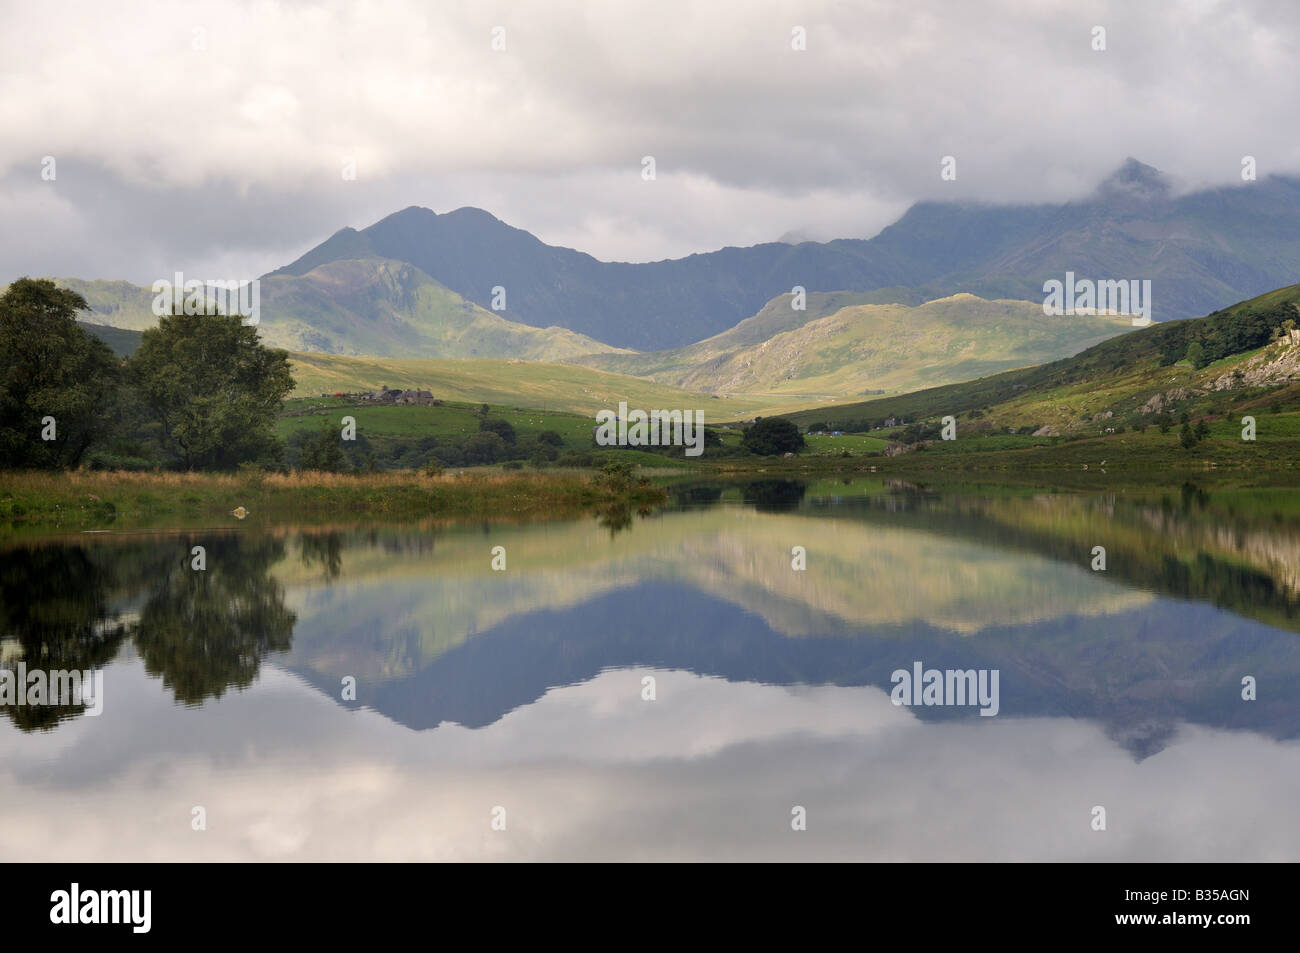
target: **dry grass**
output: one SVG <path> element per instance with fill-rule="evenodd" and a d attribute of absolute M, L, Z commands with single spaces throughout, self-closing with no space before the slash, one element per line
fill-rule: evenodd
<path fill-rule="evenodd" d="M 339 519 L 400 519 L 404 521 L 458 517 L 520 519 L 570 514 L 614 501 L 648 504 L 661 502 L 667 494 L 656 488 L 635 488 L 620 494 L 582 474 L 473 472 L 432 475 L 419 472 L 390 472 L 347 474 L 319 472 L 210 474 L 202 473 L 90 471 L 60 472 L 11 471 L 0 473 L 0 536 L 99 528 L 126 529 L 180 528 L 198 525 L 283 524 Z"/>

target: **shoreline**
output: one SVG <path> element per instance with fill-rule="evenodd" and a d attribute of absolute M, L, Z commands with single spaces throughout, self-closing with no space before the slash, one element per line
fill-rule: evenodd
<path fill-rule="evenodd" d="M 417 521 L 465 518 L 523 521 L 582 513 L 609 506 L 646 507 L 667 502 L 667 491 L 649 484 L 612 485 L 595 473 L 466 472 L 434 476 L 412 471 L 354 474 L 316 472 L 281 474 L 146 473 L 122 471 L 9 471 L 0 473 L 0 538 L 102 531 L 145 531 L 181 528 L 231 528 L 334 521 L 395 520 Z"/>

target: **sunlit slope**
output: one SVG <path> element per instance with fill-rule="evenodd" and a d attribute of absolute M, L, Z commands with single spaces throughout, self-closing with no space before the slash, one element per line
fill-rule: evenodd
<path fill-rule="evenodd" d="M 1067 356 L 1131 328 L 1129 317 L 1097 315 L 1045 316 L 1040 303 L 1002 300 L 990 301 L 965 293 L 912 306 L 901 304 L 849 304 L 823 316 L 801 322 L 787 295 L 753 318 L 716 337 L 674 351 L 595 356 L 578 359 L 589 365 L 645 376 L 671 385 L 720 393 L 754 393 L 848 397 L 874 391 L 890 392 L 964 380 Z M 761 341 L 752 339 L 766 332 L 776 332 Z M 824 309 L 823 295 L 812 304 Z"/>
<path fill-rule="evenodd" d="M 892 416 L 913 420 L 979 411 L 985 421 L 999 427 L 1049 426 L 1064 434 L 1105 418 L 1109 425 L 1151 421 L 1158 411 L 1174 414 L 1201 409 L 1206 397 L 1220 397 L 1220 404 L 1247 391 L 1284 386 L 1300 378 L 1300 347 L 1289 341 L 1250 344 L 1252 331 L 1300 314 L 1300 285 L 1287 286 L 1203 317 L 1132 329 L 1070 357 L 1041 365 L 852 404 L 837 404 L 833 414 L 840 419 L 881 419 Z M 1224 348 L 1230 354 L 1199 369 L 1183 360 L 1193 340 Z M 794 415 L 799 423 L 826 419 L 826 410 Z"/>
<path fill-rule="evenodd" d="M 793 397 L 740 397 L 718 398 L 636 378 L 575 365 L 544 362 L 495 359 L 450 360 L 382 358 L 298 353 L 291 354 L 297 396 L 313 396 L 323 393 L 373 391 L 381 386 L 428 389 L 439 399 L 481 402 L 592 414 L 603 408 L 617 408 L 619 401 L 626 400 L 631 408 L 704 410 L 706 422 L 740 418 L 809 405 Z"/>
<path fill-rule="evenodd" d="M 619 353 L 617 349 L 562 327 L 537 328 L 502 317 L 467 300 L 406 263 L 373 258 L 328 262 L 302 275 L 273 275 L 261 278 L 258 296 L 258 329 L 264 343 L 291 350 L 357 355 L 440 358 L 509 358 L 556 361 L 599 352 Z M 83 295 L 92 309 L 82 317 L 88 323 L 140 331 L 156 326 L 153 290 L 126 282 L 56 278 L 54 283 Z"/>
<path fill-rule="evenodd" d="M 272 275 L 261 279 L 262 311 L 261 334 L 268 343 L 291 350 L 396 357 L 459 358 L 517 358 L 531 360 L 555 360 L 616 349 L 564 328 L 537 328 L 506 319 L 467 300 L 406 262 L 377 259 L 353 259 L 326 263 L 302 275 Z"/>

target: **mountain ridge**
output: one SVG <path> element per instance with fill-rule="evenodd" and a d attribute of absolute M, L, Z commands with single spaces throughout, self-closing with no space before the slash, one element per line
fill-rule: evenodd
<path fill-rule="evenodd" d="M 408 262 L 470 301 L 491 308 L 495 289 L 505 289 L 504 317 L 535 327 L 564 327 L 613 346 L 647 350 L 671 349 L 702 341 L 759 312 L 770 300 L 799 286 L 811 291 L 865 293 L 889 287 L 906 289 L 926 301 L 965 291 L 987 299 L 1042 300 L 1042 282 L 1069 272 L 1095 279 L 1151 279 L 1156 321 L 1193 317 L 1294 281 L 1300 256 L 1300 178 L 1273 175 L 1255 182 L 1175 194 L 1171 177 L 1130 157 L 1082 200 L 1034 205 L 921 201 L 872 238 L 734 246 L 651 263 L 605 262 L 578 250 L 550 245 L 480 209 L 465 206 L 443 214 L 411 205 L 362 229 L 343 229 L 270 275 L 299 274 L 330 259 L 364 254 Z"/>

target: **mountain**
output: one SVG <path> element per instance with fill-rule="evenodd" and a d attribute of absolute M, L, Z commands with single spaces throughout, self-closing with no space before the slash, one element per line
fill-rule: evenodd
<path fill-rule="evenodd" d="M 1232 421 L 1245 414 L 1259 414 L 1281 402 L 1294 402 L 1300 395 L 1300 334 L 1277 336 L 1289 321 L 1300 325 L 1300 287 L 1299 283 L 1272 291 L 1200 318 L 1136 329 L 1088 348 L 1070 357 L 1037 366 L 895 396 L 784 415 L 800 423 L 878 421 L 891 417 L 912 421 L 935 420 L 947 414 L 978 422 L 964 426 L 978 429 L 1041 428 L 1045 436 L 1148 426 L 1163 417 L 1211 415 Z"/>
<path fill-rule="evenodd" d="M 408 262 L 469 300 L 491 308 L 495 287 L 506 290 L 504 317 L 536 327 L 561 326 L 620 347 L 650 349 L 684 345 L 725 329 L 758 311 L 767 301 L 797 284 L 820 290 L 910 285 L 924 276 L 922 272 L 887 260 L 865 262 L 857 240 L 791 245 L 773 243 L 645 264 L 608 263 L 574 250 L 546 245 L 528 232 L 509 226 L 480 209 L 464 208 L 441 215 L 424 208 L 408 207 L 359 232 L 346 228 L 271 276 L 300 275 L 338 257 L 364 254 Z"/>
<path fill-rule="evenodd" d="M 78 325 L 83 329 L 108 344 L 119 357 L 127 357 L 133 354 L 139 345 L 142 333 L 109 326 L 93 324 L 78 320 Z"/>
<path fill-rule="evenodd" d="M 261 280 L 261 332 L 267 342 L 293 350 L 370 356 L 461 358 L 514 358 L 544 361 L 562 360 L 595 352 L 612 352 L 614 348 L 560 327 L 537 328 L 511 321 L 471 303 L 406 262 L 373 258 L 327 261 L 303 275 L 272 275 Z"/>
<path fill-rule="evenodd" d="M 812 321 L 795 320 L 788 294 L 725 333 L 682 349 L 636 354 L 597 355 L 576 359 L 583 363 L 691 390 L 730 393 L 842 396 L 908 389 L 963 380 L 1038 363 L 1070 354 L 1131 328 L 1129 317 L 1085 315 L 1046 317 L 1041 305 L 1020 301 L 989 301 L 965 293 L 916 305 L 856 303 L 863 296 L 840 294 L 809 296 Z"/>
<path fill-rule="evenodd" d="M 324 263 L 301 276 L 275 275 L 261 279 L 259 298 L 261 336 L 269 344 L 291 350 L 395 357 L 502 358 L 554 361 L 616 349 L 563 328 L 536 328 L 511 321 L 468 302 L 406 262 L 370 258 L 337 260 Z M 55 279 L 57 284 L 82 294 L 93 309 L 84 322 L 139 332 L 157 325 L 152 309 L 153 291 L 126 282 Z"/>
<path fill-rule="evenodd" d="M 463 208 L 443 214 L 411 206 L 359 231 L 347 227 L 272 275 L 303 276 L 329 261 L 373 257 L 407 262 L 470 301 L 490 308 L 495 287 L 506 289 L 504 317 L 535 327 L 561 326 L 615 346 L 647 350 L 683 347 L 723 332 L 799 285 L 810 291 L 868 292 L 887 288 L 908 289 L 902 298 L 912 303 L 968 292 L 984 297 L 1042 301 L 1042 282 L 1071 272 L 1090 279 L 1151 279 L 1156 320 L 1192 317 L 1295 280 L 1300 258 L 1300 179 L 1274 176 L 1254 182 L 1178 195 L 1161 172 L 1130 158 L 1083 200 L 1060 204 L 1022 205 L 922 202 L 873 238 L 798 243 L 774 242 L 649 263 L 603 262 L 579 251 L 551 246 L 479 209 Z"/>

